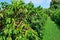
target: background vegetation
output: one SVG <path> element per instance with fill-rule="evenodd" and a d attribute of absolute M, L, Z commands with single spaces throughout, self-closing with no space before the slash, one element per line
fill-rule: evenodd
<path fill-rule="evenodd" d="M 24 3 L 24 1 L 18 0 L 11 0 L 11 3 L 10 4 L 6 2 L 1 2 L 0 5 L 1 6 L 0 9 L 0 40 L 60 40 L 59 37 L 60 37 L 60 33 L 58 27 L 59 29 L 60 23 L 60 16 L 59 12 L 60 14 L 60 9 L 58 8 L 60 8 L 59 4 L 60 5 L 59 3 L 55 2 L 56 1 L 51 2 L 51 4 L 50 8 L 46 9 L 42 8 L 41 6 L 35 7 L 34 6 L 32 2 L 31 2 L 27 4 Z M 49 35 L 53 35 L 51 36 L 49 38 Z M 48 36 L 47 34 L 48 31 Z M 53 23 L 54 22 L 56 23 Z"/>

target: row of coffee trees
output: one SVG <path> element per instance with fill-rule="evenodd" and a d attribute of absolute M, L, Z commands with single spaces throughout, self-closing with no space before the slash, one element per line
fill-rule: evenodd
<path fill-rule="evenodd" d="M 43 36 L 42 38 L 43 34 L 43 32 L 44 28 L 43 30 L 44 27 L 43 27 L 47 19 L 47 15 L 45 11 L 42 7 L 38 6 L 39 7 L 34 7 L 33 3 L 29 2 L 31 3 L 25 4 L 24 1 L 18 0 L 11 0 L 11 3 L 10 4 L 6 2 L 1 2 L 0 5 L 1 6 L 0 9 L 0 40 L 42 40 Z"/>
<path fill-rule="evenodd" d="M 44 26 L 47 19 L 49 16 L 56 24 L 60 25 L 60 2 L 58 1 L 52 1 L 50 7 L 51 8 L 45 9 L 40 6 L 36 7 L 34 7 L 34 6 L 32 2 L 31 2 L 27 4 L 24 3 L 24 1 L 18 0 L 11 0 L 11 3 L 3 2 L 0 3 L 0 40 L 42 40 L 43 39 L 44 31 L 43 33 L 44 27 L 42 26 Z"/>
<path fill-rule="evenodd" d="M 49 11 L 48 15 L 49 13 L 51 18 L 56 24 L 58 24 L 60 27 L 60 0 L 52 0 L 51 5 L 50 3 L 50 8 L 48 9 Z"/>

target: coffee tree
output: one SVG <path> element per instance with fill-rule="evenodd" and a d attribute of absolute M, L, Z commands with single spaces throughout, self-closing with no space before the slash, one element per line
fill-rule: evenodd
<path fill-rule="evenodd" d="M 59 0 L 56 0 L 52 1 L 50 5 L 51 5 L 49 9 L 51 19 L 54 21 L 55 21 L 56 24 L 60 25 L 60 1 Z"/>
<path fill-rule="evenodd" d="M 44 24 L 47 19 L 47 17 L 46 13 L 43 8 L 39 7 L 41 6 L 35 8 L 33 4 L 34 3 L 29 2 L 31 3 L 25 4 L 23 1 L 19 0 L 18 1 L 16 0 L 14 1 L 12 0 L 10 4 L 6 2 L 1 2 L 0 6 L 1 4 L 0 15 L 0 40 L 42 40 L 42 36 L 43 36 L 42 32 Z"/>

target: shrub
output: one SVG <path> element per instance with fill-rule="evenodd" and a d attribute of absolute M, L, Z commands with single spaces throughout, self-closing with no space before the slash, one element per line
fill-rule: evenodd
<path fill-rule="evenodd" d="M 47 15 L 45 13 L 44 9 L 42 9 L 40 6 L 36 8 L 34 6 L 32 3 L 25 4 L 23 1 L 12 1 L 11 4 L 9 4 L 7 3 L 8 5 L 6 6 L 6 4 L 4 4 L 4 2 L 3 2 L 4 6 L 3 5 L 1 5 L 2 6 L 0 11 L 0 19 L 2 19 L 0 20 L 1 23 L 0 23 L 0 27 L 2 27 L 1 31 L 0 31 L 0 38 L 1 40 L 41 40 L 42 39 L 42 34 L 41 32 L 45 22 L 47 20 Z M 5 6 L 6 6 L 6 7 Z M 4 8 L 3 8 L 4 7 Z"/>

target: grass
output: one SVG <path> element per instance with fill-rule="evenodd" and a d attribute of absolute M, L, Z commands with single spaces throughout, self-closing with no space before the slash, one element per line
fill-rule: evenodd
<path fill-rule="evenodd" d="M 60 31 L 55 23 L 54 23 L 49 17 L 45 24 L 44 29 L 45 27 L 44 33 L 43 40 L 60 40 Z"/>

